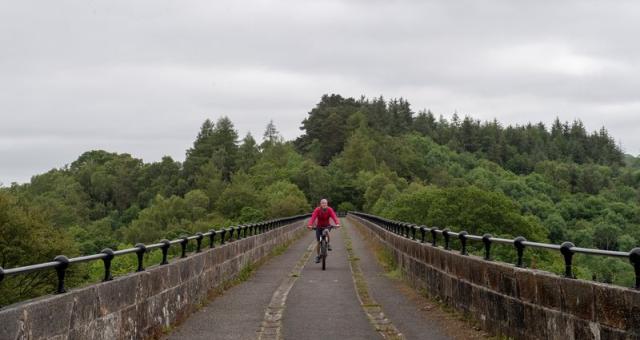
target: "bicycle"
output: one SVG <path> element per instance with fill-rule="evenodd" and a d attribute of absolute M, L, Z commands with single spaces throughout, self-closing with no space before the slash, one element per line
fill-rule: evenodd
<path fill-rule="evenodd" d="M 320 253 L 319 255 L 321 259 L 322 265 L 322 270 L 326 270 L 326 259 L 328 255 L 328 249 L 329 243 L 327 239 L 330 230 L 336 226 L 331 225 L 323 229 L 322 234 L 320 241 Z M 317 227 L 313 227 L 312 230 L 318 229 L 317 228 Z"/>

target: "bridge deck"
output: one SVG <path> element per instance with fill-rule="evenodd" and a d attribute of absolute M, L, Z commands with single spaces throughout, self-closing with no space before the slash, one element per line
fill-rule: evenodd
<path fill-rule="evenodd" d="M 371 248 L 348 219 L 343 217 L 344 229 L 331 232 L 333 249 L 327 261 L 327 271 L 322 271 L 320 265 L 314 263 L 309 247 L 315 242 L 313 233 L 309 233 L 294 243 L 281 255 L 273 258 L 263 265 L 246 281 L 230 289 L 194 314 L 167 336 L 168 339 L 274 339 L 280 337 L 287 339 L 374 339 L 383 337 L 376 329 L 391 323 L 401 335 L 395 338 L 420 339 L 456 339 L 483 338 L 482 333 L 473 330 L 470 326 L 443 312 L 435 305 L 417 294 L 400 281 L 386 277 L 376 260 Z M 358 260 L 351 263 L 361 269 L 362 275 L 357 290 L 350 267 L 346 238 L 351 240 L 353 254 Z M 385 317 L 378 320 L 378 313 L 372 317 L 371 310 L 377 311 L 381 308 Z M 371 299 L 361 296 L 368 293 Z M 392 338 L 388 332 L 386 336 Z"/>

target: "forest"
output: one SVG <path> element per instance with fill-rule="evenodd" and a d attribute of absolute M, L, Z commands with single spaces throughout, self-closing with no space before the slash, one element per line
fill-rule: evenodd
<path fill-rule="evenodd" d="M 549 127 L 542 122 L 511 126 L 454 114 L 449 120 L 426 110 L 414 112 L 407 99 L 347 98 L 334 94 L 324 95 L 301 123 L 302 136 L 286 142 L 271 120 L 259 140 L 250 134 L 240 137 L 231 120 L 224 116 L 204 121 L 182 163 L 166 156 L 157 162 L 147 163 L 130 155 L 100 150 L 87 151 L 64 167 L 33 176 L 29 183 L 0 187 L 0 266 L 5 269 L 52 260 L 57 255 L 73 256 L 96 253 L 105 248 L 119 249 L 206 230 L 308 212 L 323 197 L 340 211 L 358 210 L 408 222 L 502 237 L 523 236 L 532 241 L 559 243 L 568 240 L 581 247 L 628 251 L 640 245 L 640 158 L 624 154 L 605 128 L 588 132 L 581 121 L 565 122 L 556 119 Z M 578 278 L 631 286 L 635 276 L 629 261 L 576 255 L 575 271 Z M 5 278 L 0 284 L 0 306 L 54 291 L 55 271 Z M 559 254 L 527 250 L 526 266 L 561 273 L 564 265 Z M 101 281 L 102 262 L 70 267 L 69 287 Z M 116 275 L 133 271 L 136 258 L 116 257 L 113 270 Z M 512 262 L 513 249 L 497 249 L 496 258 Z M 149 263 L 157 263 L 158 253 L 147 253 Z"/>

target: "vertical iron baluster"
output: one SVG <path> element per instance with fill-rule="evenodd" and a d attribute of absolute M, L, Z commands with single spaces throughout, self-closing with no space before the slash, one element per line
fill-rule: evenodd
<path fill-rule="evenodd" d="M 134 247 L 139 249 L 136 250 L 138 266 L 136 272 L 144 271 L 143 261 L 144 259 L 144 255 L 146 251 L 146 247 L 143 243 L 139 243 L 134 246 Z"/>
<path fill-rule="evenodd" d="M 101 260 L 103 260 L 104 268 L 104 278 L 103 280 L 104 282 L 112 280 L 113 278 L 111 271 L 111 262 L 115 255 L 113 250 L 109 248 L 105 248 L 100 252 L 106 254 L 106 256 Z"/>

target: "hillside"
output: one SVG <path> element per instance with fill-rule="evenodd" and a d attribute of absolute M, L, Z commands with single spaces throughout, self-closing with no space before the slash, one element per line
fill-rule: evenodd
<path fill-rule="evenodd" d="M 476 233 L 489 232 L 499 237 L 524 236 L 529 240 L 558 243 L 569 240 L 579 246 L 628 251 L 640 243 L 640 159 L 623 154 L 605 128 L 589 133 L 580 121 L 564 122 L 556 120 L 549 128 L 542 123 L 503 127 L 498 121 L 482 122 L 470 117 L 446 119 L 425 111 L 414 113 L 406 99 L 344 98 L 338 95 L 325 95 L 302 122 L 303 135 L 293 141 L 284 141 L 273 124 L 269 122 L 260 143 L 250 134 L 240 139 L 230 119 L 205 120 L 182 164 L 167 156 L 159 162 L 145 163 L 129 155 L 97 150 L 86 152 L 66 167 L 34 176 L 29 183 L 0 189 L 0 266 L 6 268 L 46 261 L 63 252 L 67 256 L 95 253 L 106 247 L 120 248 L 140 242 L 151 242 L 198 231 L 306 212 L 323 196 L 340 210 L 362 210 L 392 218 Z M 630 285 L 634 275 L 625 260 L 577 257 L 576 264 L 579 277 Z M 49 277 L 8 278 L 0 286 L 0 305 L 49 291 L 54 273 Z M 528 252 L 527 265 L 558 272 L 563 269 L 558 254 Z M 75 269 L 70 285 L 99 281 L 101 263 Z M 132 263 L 114 263 L 115 268 L 126 272 Z M 512 250 L 498 251 L 498 258 L 510 259 Z"/>

